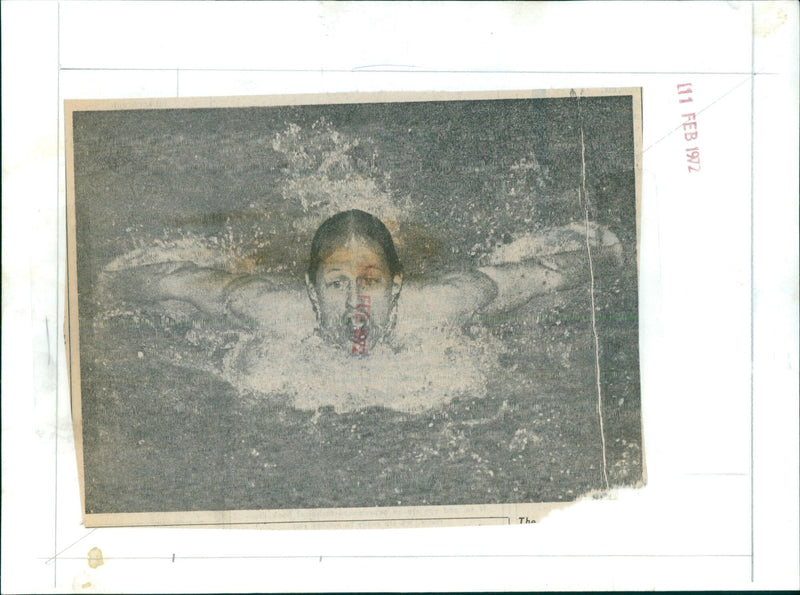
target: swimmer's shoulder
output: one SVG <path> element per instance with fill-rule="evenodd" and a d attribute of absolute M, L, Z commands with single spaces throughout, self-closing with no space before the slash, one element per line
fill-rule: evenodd
<path fill-rule="evenodd" d="M 228 315 L 247 323 L 263 327 L 279 327 L 283 329 L 287 326 L 296 325 L 309 331 L 313 329 L 314 321 L 313 312 L 305 289 L 297 284 L 274 278 L 253 276 L 234 280 L 225 288 L 225 308 Z"/>
<path fill-rule="evenodd" d="M 428 320 L 431 324 L 465 322 L 470 316 L 492 301 L 497 293 L 496 285 L 488 276 L 478 271 L 454 271 L 423 279 L 413 279 L 402 289 L 400 313 L 405 317 Z"/>

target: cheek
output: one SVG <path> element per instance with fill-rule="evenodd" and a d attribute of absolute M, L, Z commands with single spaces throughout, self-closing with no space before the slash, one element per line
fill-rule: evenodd
<path fill-rule="evenodd" d="M 324 318 L 337 317 L 341 315 L 346 306 L 346 296 L 337 294 L 337 292 L 328 291 L 324 290 L 318 290 L 320 313 Z"/>
<path fill-rule="evenodd" d="M 384 322 L 388 320 L 391 307 L 391 288 L 374 292 L 368 292 L 365 294 L 370 296 L 370 315 L 375 322 Z"/>

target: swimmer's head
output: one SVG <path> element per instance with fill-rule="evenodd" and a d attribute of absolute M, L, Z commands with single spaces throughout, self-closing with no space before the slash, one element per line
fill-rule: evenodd
<path fill-rule="evenodd" d="M 379 219 L 363 211 L 351 210 L 336 214 L 321 224 L 312 241 L 310 260 L 306 278 L 307 291 L 316 315 L 320 334 L 328 342 L 353 354 L 367 354 L 376 344 L 390 337 L 396 321 L 397 302 L 402 285 L 402 268 L 390 233 Z"/>

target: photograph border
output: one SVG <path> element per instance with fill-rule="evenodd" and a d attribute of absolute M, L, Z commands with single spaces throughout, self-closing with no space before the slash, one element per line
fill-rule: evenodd
<path fill-rule="evenodd" d="M 71 397 L 72 415 L 83 521 L 86 527 L 137 526 L 160 526 L 292 529 L 351 528 L 382 528 L 512 524 L 538 521 L 551 511 L 569 506 L 572 502 L 549 502 L 473 505 L 411 506 L 356 508 L 280 509 L 218 511 L 191 511 L 91 514 L 86 512 L 79 341 L 80 322 L 78 309 L 74 158 L 73 149 L 73 114 L 80 111 L 149 110 L 200 108 L 222 108 L 404 102 L 626 96 L 632 97 L 635 208 L 636 212 L 636 261 L 638 270 L 641 221 L 642 169 L 642 88 L 626 88 L 554 89 L 536 90 L 460 92 L 398 92 L 178 98 L 136 99 L 64 100 L 65 117 L 67 220 L 66 314 L 65 319 L 66 359 Z M 646 480 L 644 440 L 642 446 L 642 486 Z M 607 492 L 586 494 L 582 498 L 595 498 L 619 489 L 613 487 Z M 644 420 L 640 417 L 643 431 Z"/>

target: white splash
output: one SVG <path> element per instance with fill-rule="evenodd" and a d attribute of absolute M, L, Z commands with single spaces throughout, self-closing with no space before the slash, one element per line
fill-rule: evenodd
<path fill-rule="evenodd" d="M 373 151 L 371 165 L 356 165 L 348 152 L 359 146 L 366 149 L 370 144 L 370 138 L 360 139 L 335 130 L 331 124 L 323 118 L 314 123 L 310 128 L 303 128 L 293 123 L 289 124 L 285 130 L 276 134 L 271 147 L 281 153 L 291 166 L 292 174 L 281 184 L 281 195 L 286 202 L 299 205 L 306 215 L 295 219 L 292 223 L 293 228 L 302 232 L 313 232 L 323 220 L 339 212 L 352 209 L 364 210 L 374 215 L 387 224 L 407 216 L 411 206 L 408 201 L 393 197 L 388 187 L 389 175 L 379 170 L 376 165 L 377 154 Z M 380 187 L 376 180 L 382 178 L 385 188 Z"/>
<path fill-rule="evenodd" d="M 498 341 L 487 337 L 474 340 L 455 330 L 428 329 L 413 334 L 395 336 L 392 348 L 379 344 L 367 357 L 354 357 L 330 347 L 314 336 L 293 342 L 262 331 L 242 340 L 226 358 L 223 375 L 224 379 L 241 390 L 267 395 L 285 395 L 294 408 L 305 410 L 331 407 L 339 413 L 377 406 L 409 413 L 416 413 L 445 405 L 457 396 L 484 397 L 486 393 L 486 373 L 497 364 Z"/>

